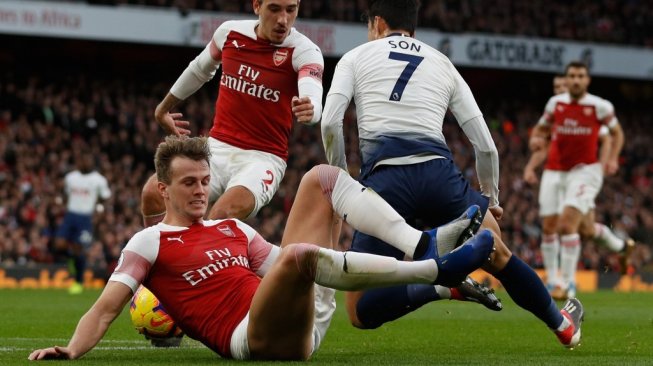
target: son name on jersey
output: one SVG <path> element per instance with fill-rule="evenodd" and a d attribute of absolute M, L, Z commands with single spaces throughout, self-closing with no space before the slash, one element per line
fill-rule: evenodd
<path fill-rule="evenodd" d="M 391 40 L 388 40 L 388 44 L 394 49 L 398 48 L 411 51 L 420 52 L 421 50 L 421 45 L 415 43 L 409 40 L 406 40 L 402 39 L 397 42 L 397 41 L 393 39 L 389 39 Z"/>

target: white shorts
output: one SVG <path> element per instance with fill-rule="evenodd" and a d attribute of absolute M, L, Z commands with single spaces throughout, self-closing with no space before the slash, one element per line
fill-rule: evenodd
<path fill-rule="evenodd" d="M 336 308 L 335 294 L 335 290 L 330 288 L 324 287 L 316 284 L 314 289 L 315 293 L 315 309 L 313 329 L 313 345 L 311 354 L 318 350 L 321 343 L 325 336 Z M 247 360 L 251 358 L 247 337 L 247 329 L 249 321 L 249 315 L 248 313 L 238 325 L 233 332 L 230 343 L 230 350 L 232 358 L 238 360 Z"/>
<path fill-rule="evenodd" d="M 577 208 L 582 214 L 586 214 L 595 207 L 595 199 L 601 189 L 603 181 L 603 175 L 601 163 L 595 163 L 588 165 L 581 165 L 568 171 L 564 171 L 544 170 L 541 181 L 539 196 L 540 215 L 542 217 L 562 214 L 564 207 L 569 206 Z"/>
<path fill-rule="evenodd" d="M 209 200 L 212 204 L 228 189 L 237 186 L 243 186 L 255 196 L 255 207 L 249 217 L 255 216 L 262 207 L 268 204 L 278 189 L 286 169 L 286 162 L 276 155 L 256 150 L 244 150 L 212 138 L 208 138 L 211 155 L 210 162 L 211 179 Z"/>

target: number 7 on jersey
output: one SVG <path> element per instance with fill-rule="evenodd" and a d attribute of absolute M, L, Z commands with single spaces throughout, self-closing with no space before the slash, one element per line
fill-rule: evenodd
<path fill-rule="evenodd" d="M 394 101 L 400 101 L 406 86 L 419 64 L 421 63 L 424 57 L 413 55 L 395 52 L 390 52 L 389 57 L 390 59 L 407 62 L 408 63 L 399 77 L 391 93 L 389 100 Z"/>

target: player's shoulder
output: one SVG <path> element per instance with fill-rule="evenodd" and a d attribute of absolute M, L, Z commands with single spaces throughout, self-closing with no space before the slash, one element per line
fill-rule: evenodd
<path fill-rule="evenodd" d="M 153 242 L 158 242 L 161 235 L 162 227 L 158 224 L 143 229 L 134 234 L 129 241 L 127 245 L 130 248 L 141 245 L 149 245 Z"/>
<path fill-rule="evenodd" d="M 232 32 L 236 32 L 243 35 L 253 39 L 257 39 L 255 30 L 258 20 L 229 20 L 220 24 L 216 30 L 214 34 L 214 38 L 226 38 L 228 34 Z"/>
<path fill-rule="evenodd" d="M 571 101 L 571 97 L 569 93 L 567 92 L 563 93 L 556 94 L 550 97 L 550 101 L 566 103 L 570 103 Z"/>
<path fill-rule="evenodd" d="M 610 108 L 612 107 L 612 103 L 606 99 L 603 98 L 593 94 L 587 93 L 583 98 L 582 103 L 588 105 L 592 105 L 598 108 Z"/>
<path fill-rule="evenodd" d="M 321 49 L 308 37 L 293 27 L 284 41 L 280 46 L 285 47 L 293 48 L 299 51 L 310 51 L 318 53 L 321 55 L 322 53 Z"/>

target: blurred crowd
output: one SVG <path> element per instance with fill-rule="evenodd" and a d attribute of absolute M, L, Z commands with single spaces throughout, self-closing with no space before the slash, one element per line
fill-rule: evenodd
<path fill-rule="evenodd" d="M 88 254 L 89 264 L 109 271 L 129 238 L 143 226 L 140 211 L 140 191 L 143 184 L 153 172 L 153 156 L 156 145 L 162 140 L 163 132 L 151 116 L 155 107 L 170 85 L 128 80 L 104 80 L 81 73 L 63 78 L 12 75 L 6 71 L 0 80 L 0 262 L 4 265 L 27 265 L 62 261 L 64 255 L 53 250 L 53 234 L 64 216 L 63 176 L 73 168 L 77 156 L 91 150 L 98 169 L 108 180 L 114 195 L 104 203 L 104 211 L 96 213 L 94 242 Z M 516 254 L 535 267 L 541 267 L 542 261 L 539 251 L 540 229 L 537 211 L 537 187 L 528 186 L 522 179 L 522 170 L 528 158 L 527 142 L 529 129 L 539 116 L 546 100 L 511 99 L 499 100 L 483 97 L 478 98 L 501 155 L 501 198 L 505 213 L 502 224 L 504 237 Z M 636 268 L 653 270 L 649 238 L 653 237 L 653 205 L 651 191 L 653 180 L 653 145 L 649 134 L 652 109 L 616 107 L 627 137 L 618 176 L 607 178 L 597 203 L 597 220 L 610 225 L 618 233 L 648 244 L 639 246 L 636 256 Z M 287 173 L 275 198 L 249 223 L 271 242 L 280 242 L 285 221 L 302 175 L 314 165 L 325 161 L 319 126 L 298 126 L 293 129 Z M 194 135 L 207 134 L 212 121 L 216 86 L 203 87 L 179 109 L 192 122 Z M 459 165 L 469 180 L 476 181 L 473 149 L 452 117 L 445 125 L 445 135 Z M 610 271 L 619 269 L 616 255 L 591 243 L 584 243 L 581 267 Z M 350 173 L 356 177 L 359 165 L 354 107 L 350 108 L 344 117 Z M 346 248 L 353 232 L 345 226 L 341 241 L 342 248 Z"/>
<path fill-rule="evenodd" d="M 582 41 L 625 44 L 647 47 L 653 47 L 653 5 L 648 0 L 579 0 L 575 1 L 553 0 L 548 1 L 542 0 L 525 1 L 513 0 L 423 0 L 419 17 L 419 26 L 423 28 L 431 28 L 450 33 L 476 32 Z M 191 10 L 202 10 L 252 14 L 252 0 L 84 0 L 92 4 L 115 5 L 135 5 L 169 7 L 176 7 L 183 14 Z M 359 22 L 368 0 L 311 0 L 302 2 L 300 9 L 300 18 L 330 20 L 349 22 Z"/>

